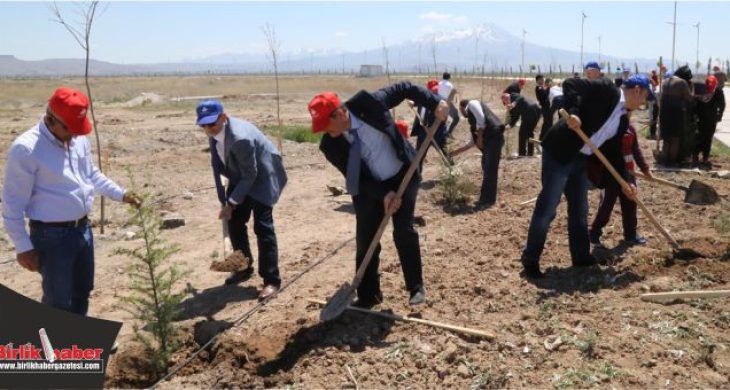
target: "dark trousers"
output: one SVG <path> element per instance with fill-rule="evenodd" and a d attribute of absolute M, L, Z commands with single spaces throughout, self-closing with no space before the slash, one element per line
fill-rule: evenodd
<path fill-rule="evenodd" d="M 715 121 L 711 123 L 704 123 L 700 121 L 698 124 L 698 133 L 695 150 L 693 155 L 694 159 L 698 159 L 701 152 L 704 160 L 709 160 L 712 142 L 713 137 L 716 130 L 716 126 L 717 122 Z"/>
<path fill-rule="evenodd" d="M 31 223 L 30 238 L 39 259 L 43 293 L 42 302 L 55 308 L 85 316 L 88 312 L 89 296 L 94 284 L 94 256 L 93 237 L 90 225 L 86 224 L 78 227 L 52 227 L 45 224 Z"/>
<path fill-rule="evenodd" d="M 481 203 L 485 203 L 492 204 L 496 203 L 497 194 L 498 172 L 501 150 L 505 142 L 503 132 L 498 135 L 484 138 L 484 147 L 482 154 L 481 165 L 482 163 L 483 176 L 479 201 Z"/>
<path fill-rule="evenodd" d="M 650 102 L 646 102 L 649 108 L 649 116 L 650 138 L 656 138 L 657 125 L 658 121 L 658 117 L 659 113 L 658 104 L 655 100 Z"/>
<path fill-rule="evenodd" d="M 602 198 L 590 230 L 590 236 L 599 237 L 602 235 L 602 230 L 610 220 L 611 213 L 618 197 L 620 201 L 622 216 L 624 239 L 629 240 L 636 238 L 637 218 L 637 207 L 636 203 L 627 197 L 623 192 L 618 184 L 613 180 L 609 180 L 608 183 L 602 193 Z M 635 180 L 632 180 L 633 184 L 635 184 Z"/>
<path fill-rule="evenodd" d="M 393 237 L 408 291 L 413 291 L 423 286 L 422 271 L 422 264 L 418 234 L 412 224 L 420 179 L 417 175 L 412 178 L 403 196 L 401 206 L 392 217 L 393 229 Z M 383 199 L 374 199 L 361 194 L 353 197 L 353 202 L 356 214 L 356 271 L 364 259 L 368 248 L 384 216 L 384 210 Z M 378 243 L 360 284 L 357 289 L 358 297 L 366 300 L 375 298 L 382 299 L 378 269 L 379 268 L 381 245 Z M 400 173 L 382 183 L 390 190 L 396 191 L 407 167 L 403 168 Z"/>
<path fill-rule="evenodd" d="M 273 218 L 273 208 L 257 201 L 247 196 L 242 203 L 235 208 L 228 223 L 231 243 L 234 250 L 241 250 L 245 256 L 252 260 L 253 258 L 248 237 L 247 225 L 252 213 L 254 224 L 253 229 L 257 239 L 259 255 L 258 262 L 259 269 L 258 273 L 263 279 L 266 285 L 272 284 L 278 287 L 281 283 L 278 267 L 278 249 Z"/>
<path fill-rule="evenodd" d="M 541 107 L 541 112 L 543 121 L 541 129 L 539 136 L 539 140 L 543 140 L 544 137 L 548 130 L 552 127 L 553 123 L 553 113 L 550 106 L 546 105 Z"/>
<path fill-rule="evenodd" d="M 679 160 L 680 144 L 680 136 L 666 136 L 662 135 L 664 141 L 663 152 L 663 160 L 664 165 L 671 166 L 678 164 Z"/>
<path fill-rule="evenodd" d="M 556 210 L 560 202 L 561 196 L 565 193 L 568 209 L 568 223 L 569 247 L 572 260 L 574 264 L 584 261 L 590 256 L 590 247 L 587 224 L 588 198 L 587 200 L 588 182 L 586 171 L 586 156 L 580 153 L 567 164 L 562 164 L 555 161 L 547 150 L 542 154 L 542 171 L 541 176 L 542 188 L 537 200 L 529 226 L 527 240 L 522 257 L 523 264 L 533 266 L 538 265 L 545 243 L 550 225 L 556 214 Z"/>
<path fill-rule="evenodd" d="M 446 135 L 450 136 L 458 124 L 460 120 L 460 116 L 459 111 L 453 102 L 449 102 L 449 115 L 452 119 L 452 121 L 448 128 Z"/>
<path fill-rule="evenodd" d="M 534 144 L 528 140 L 534 137 L 534 130 L 537 124 L 540 115 L 536 109 L 535 112 L 531 112 L 527 115 L 523 115 L 520 126 L 518 138 L 518 155 L 523 156 L 532 156 L 534 153 Z"/>
<path fill-rule="evenodd" d="M 447 133 L 445 124 L 441 123 L 443 124 L 437 129 L 433 139 L 444 154 L 446 155 L 446 149 L 445 149 L 447 137 Z M 419 132 L 417 136 L 416 148 L 418 151 L 426 138 L 426 130 L 424 130 Z M 422 170 L 423 161 L 425 160 L 428 150 L 427 150 L 420 162 L 419 169 Z M 429 145 L 432 147 L 434 145 Z"/>

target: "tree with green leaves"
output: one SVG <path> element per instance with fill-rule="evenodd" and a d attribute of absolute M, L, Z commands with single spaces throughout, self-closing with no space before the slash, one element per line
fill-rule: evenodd
<path fill-rule="evenodd" d="M 125 305 L 124 309 L 130 313 L 138 321 L 133 327 L 135 339 L 142 343 L 149 359 L 151 374 L 157 378 L 167 371 L 170 356 L 178 347 L 178 330 L 174 322 L 180 311 L 180 305 L 185 296 L 185 292 L 175 292 L 176 284 L 188 273 L 180 271 L 175 265 L 168 265 L 167 260 L 180 249 L 177 245 L 167 245 L 160 236 L 161 219 L 147 202 L 148 195 L 142 195 L 142 205 L 139 209 L 129 208 L 132 215 L 130 223 L 139 229 L 133 238 L 142 240 L 143 245 L 134 249 L 116 249 L 115 254 L 129 256 L 135 260 L 128 268 L 130 294 L 122 298 Z"/>

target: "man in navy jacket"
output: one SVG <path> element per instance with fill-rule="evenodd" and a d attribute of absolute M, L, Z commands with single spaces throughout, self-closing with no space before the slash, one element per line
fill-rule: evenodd
<path fill-rule="evenodd" d="M 420 86 L 403 81 L 374 92 L 360 91 L 343 104 L 334 92 L 324 92 L 314 97 L 308 106 L 312 120 L 313 133 L 325 132 L 320 147 L 327 160 L 337 168 L 346 178 L 348 192 L 352 195 L 356 216 L 356 267 L 359 267 L 387 209 L 392 212 L 393 236 L 410 296 L 409 303 L 413 305 L 424 303 L 426 299 L 423 285 L 422 268 L 418 234 L 412 224 L 420 178 L 420 174 L 414 175 L 401 199 L 396 196 L 396 192 L 410 164 L 415 157 L 416 151 L 397 130 L 389 110 L 408 98 L 417 105 L 434 111 L 437 118 L 444 121 L 449 113 L 449 105 L 437 95 Z M 379 244 L 357 289 L 358 298 L 354 305 L 361 307 L 373 307 L 383 300 L 378 273 L 380 246 Z"/>
<path fill-rule="evenodd" d="M 588 182 L 586 171 L 586 159 L 592 152 L 576 133 L 575 129 L 581 129 L 603 153 L 625 180 L 629 178 L 623 159 L 620 141 L 629 123 L 626 113 L 641 106 L 649 96 L 653 99 L 649 79 L 644 75 L 635 75 L 624 81 L 622 90 L 618 88 L 607 77 L 593 80 L 575 78 L 566 80 L 563 84 L 566 110 L 571 114 L 568 120 L 561 119 L 548 132 L 543 141 L 542 174 L 542 189 L 538 197 L 529 227 L 527 240 L 521 259 L 523 267 L 522 275 L 529 278 L 539 278 L 543 276 L 538 265 L 550 225 L 555 216 L 561 197 L 564 193 L 568 204 L 568 227 L 570 255 L 574 266 L 590 266 L 596 264 L 596 260 L 590 253 L 590 245 L 587 224 L 588 202 L 587 198 Z M 634 199 L 636 194 L 635 186 L 623 190 L 629 199 Z"/>

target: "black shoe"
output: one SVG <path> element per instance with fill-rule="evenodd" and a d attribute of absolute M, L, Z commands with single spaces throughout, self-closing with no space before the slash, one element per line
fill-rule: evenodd
<path fill-rule="evenodd" d="M 253 269 L 252 267 L 245 270 L 241 271 L 232 272 L 225 280 L 225 285 L 230 285 L 237 284 L 244 281 L 248 280 L 253 274 Z"/>
<path fill-rule="evenodd" d="M 592 232 L 589 232 L 589 240 L 592 245 L 603 248 L 604 246 L 600 240 L 600 234 L 596 234 Z"/>
<path fill-rule="evenodd" d="M 422 304 L 426 302 L 425 288 L 421 287 L 417 289 L 416 289 L 410 293 L 409 305 L 413 306 Z"/>
<path fill-rule="evenodd" d="M 633 245 L 637 245 L 642 246 L 647 244 L 647 240 L 643 237 L 637 234 L 632 238 L 625 238 L 625 240 L 628 244 Z"/>
<path fill-rule="evenodd" d="M 576 267 L 590 267 L 599 264 L 598 260 L 593 256 L 592 255 L 580 261 L 573 261 L 573 266 Z"/>
<path fill-rule="evenodd" d="M 495 205 L 493 204 L 495 203 L 478 201 L 474 204 L 473 209 L 475 212 L 479 212 L 490 208 Z"/>
<path fill-rule="evenodd" d="M 364 309 L 369 309 L 382 303 L 382 296 L 375 296 L 373 297 L 363 298 L 359 297 L 355 299 L 351 306 Z"/>
<path fill-rule="evenodd" d="M 523 264 L 523 269 L 520 273 L 520 276 L 524 278 L 534 279 L 538 279 L 542 278 L 546 275 L 540 270 L 539 265 L 527 265 Z"/>

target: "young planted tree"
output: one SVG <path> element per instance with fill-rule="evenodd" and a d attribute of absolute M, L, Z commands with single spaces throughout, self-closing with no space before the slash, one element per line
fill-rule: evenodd
<path fill-rule="evenodd" d="M 90 1 L 92 2 L 76 4 L 76 10 L 80 14 L 82 21 L 76 25 L 69 24 L 61 13 L 57 3 L 53 3 L 52 11 L 54 15 L 54 21 L 62 25 L 72 36 L 85 52 L 85 67 L 84 78 L 87 95 L 89 99 L 89 107 L 91 115 L 93 132 L 95 136 L 97 150 L 98 168 L 103 174 L 102 157 L 102 152 L 99 133 L 95 116 L 92 94 L 89 81 L 90 45 L 92 26 L 98 9 L 99 1 Z M 105 199 L 102 195 L 101 200 L 101 208 L 100 231 L 103 235 L 105 223 Z"/>
<path fill-rule="evenodd" d="M 276 36 L 276 31 L 274 27 L 267 22 L 262 28 L 264 34 L 266 39 L 269 50 L 268 55 L 273 67 L 275 78 L 276 100 L 277 122 L 277 140 L 280 153 L 284 154 L 282 143 L 282 126 L 283 126 L 280 115 L 280 95 L 279 88 L 278 65 L 278 61 L 281 43 Z M 343 70 L 344 68 L 344 58 L 343 60 Z"/>
<path fill-rule="evenodd" d="M 176 284 L 188 273 L 180 271 L 175 265 L 166 264 L 169 257 L 180 250 L 177 245 L 167 245 L 160 236 L 161 220 L 147 200 L 149 195 L 142 195 L 142 206 L 138 209 L 130 208 L 131 218 L 130 223 L 139 229 L 133 238 L 142 240 L 142 245 L 134 249 L 116 249 L 115 254 L 128 256 L 135 259 L 128 269 L 130 295 L 121 298 L 126 305 L 124 309 L 138 321 L 133 327 L 135 339 L 143 345 L 150 363 L 150 374 L 157 379 L 167 371 L 169 359 L 178 346 L 178 330 L 174 322 L 180 311 L 180 305 L 185 295 L 185 292 L 174 292 Z"/>

